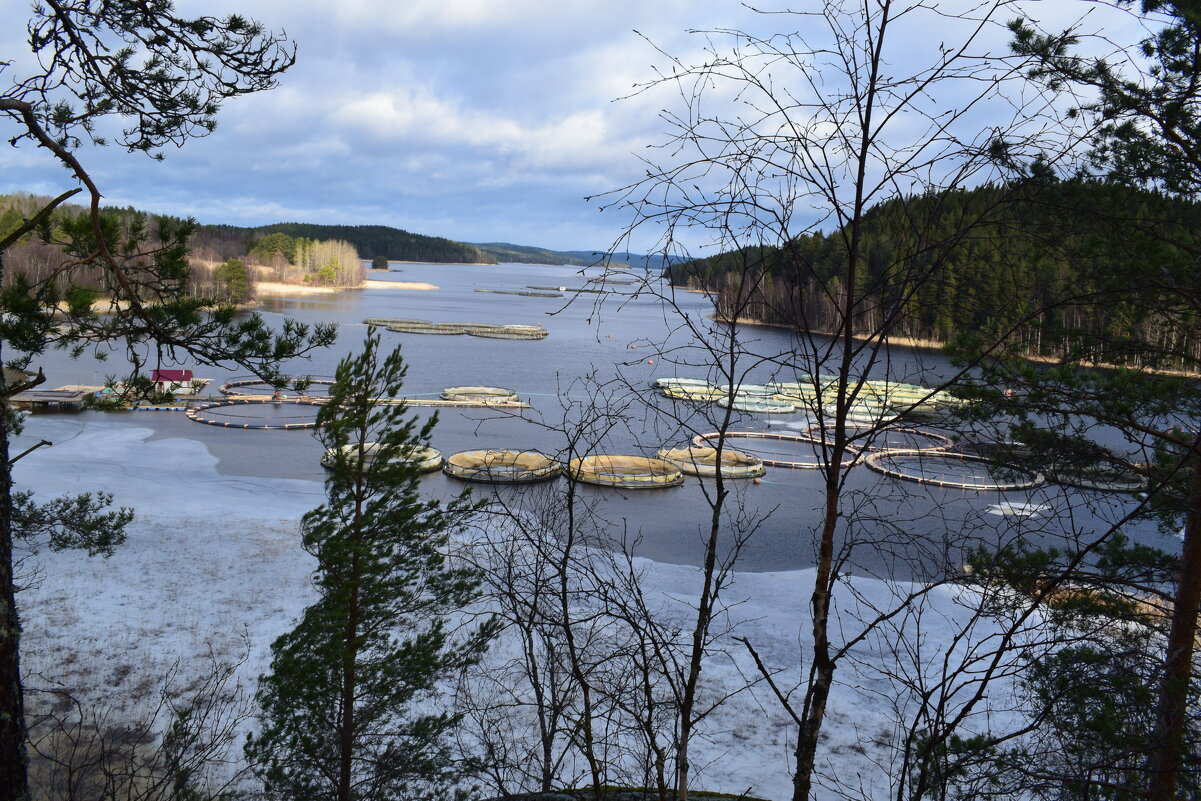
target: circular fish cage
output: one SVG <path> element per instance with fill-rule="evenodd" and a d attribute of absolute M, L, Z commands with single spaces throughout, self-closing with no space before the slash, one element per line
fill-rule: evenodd
<path fill-rule="evenodd" d="M 897 426 L 884 428 L 877 431 L 865 442 L 862 438 L 851 445 L 858 450 L 872 452 L 893 450 L 916 451 L 940 451 L 950 449 L 954 444 L 950 437 L 939 432 L 920 428 Z M 812 426 L 800 434 L 815 441 L 829 441 L 833 439 L 834 425 L 827 424 L 826 426 Z M 871 427 L 852 424 L 845 427 L 848 436 L 853 436 L 871 431 Z"/>
<path fill-rule="evenodd" d="M 311 400 L 273 400 L 269 399 L 237 400 L 231 399 L 191 406 L 185 412 L 189 419 L 204 424 L 228 428 L 268 430 L 294 430 L 315 428 L 317 413 L 323 402 Z"/>
<path fill-rule="evenodd" d="M 710 382 L 704 379 L 673 377 L 662 377 L 655 380 L 653 386 L 659 389 L 664 389 L 670 387 L 702 387 L 707 388 L 711 386 Z"/>
<path fill-rule="evenodd" d="M 410 333 L 436 335 L 462 335 L 468 332 L 458 324 L 414 322 L 394 323 L 386 325 L 387 330 L 399 333 Z"/>
<path fill-rule="evenodd" d="M 716 441 L 737 441 L 739 451 L 762 460 L 763 465 L 795 469 L 819 469 L 827 466 L 829 460 L 820 453 L 824 449 L 821 442 L 805 435 L 776 432 L 746 432 L 730 431 L 725 433 L 713 432 L 696 435 L 693 439 L 693 444 L 698 447 L 712 447 Z M 842 458 L 842 467 L 852 467 L 860 455 L 858 449 L 848 448 Z"/>
<path fill-rule="evenodd" d="M 731 389 L 735 398 L 754 399 L 758 400 L 771 399 L 776 394 L 776 390 L 766 385 L 746 384 L 739 384 L 735 385 L 719 385 L 716 387 L 724 393 L 728 395 Z"/>
<path fill-rule="evenodd" d="M 711 402 L 727 396 L 724 392 L 716 387 L 707 384 L 701 385 L 688 385 L 668 386 L 661 388 L 662 395 L 675 400 L 685 400 L 703 402 Z"/>
<path fill-rule="evenodd" d="M 303 393 L 299 393 L 292 389 L 287 388 L 279 390 L 280 396 L 276 396 L 277 390 L 273 385 L 256 378 L 234 379 L 223 384 L 217 389 L 220 393 L 227 396 L 234 395 L 260 397 L 272 400 L 289 400 L 299 398 L 328 397 L 330 389 L 335 382 L 331 379 L 308 379 L 308 384 Z M 294 381 L 299 379 L 289 379 Z"/>
<path fill-rule="evenodd" d="M 545 338 L 549 335 L 548 331 L 540 326 L 532 325 L 507 324 L 484 327 L 472 328 L 466 332 L 472 336 L 488 338 L 518 340 L 540 340 Z"/>
<path fill-rule="evenodd" d="M 441 453 L 432 447 L 419 447 L 398 453 L 395 462 L 413 464 L 420 473 L 427 473 L 436 471 L 442 467 L 443 461 Z M 321 457 L 321 464 L 328 469 L 333 467 L 336 463 L 338 449 L 327 449 Z M 374 463 L 378 450 L 378 444 L 374 442 L 365 443 L 364 454 L 365 463 Z M 349 455 L 355 453 L 359 447 L 355 443 L 340 447 L 341 452 Z"/>
<path fill-rule="evenodd" d="M 782 400 L 768 398 L 745 396 L 735 396 L 732 401 L 728 396 L 723 395 L 715 400 L 718 406 L 744 412 L 764 414 L 787 414 L 796 411 L 794 403 Z"/>
<path fill-rule="evenodd" d="M 722 449 L 719 462 L 717 448 L 694 445 L 661 450 L 657 453 L 659 458 L 675 465 L 685 474 L 706 477 L 716 477 L 719 471 L 723 478 L 756 478 L 765 474 L 766 468 L 763 461 L 759 457 L 729 448 Z"/>
<path fill-rule="evenodd" d="M 868 467 L 888 477 L 936 486 L 981 491 L 1002 491 L 1031 489 L 1043 484 L 1046 478 L 1041 474 L 1012 465 L 1000 464 L 985 457 L 946 451 L 918 450 L 889 450 L 868 454 L 864 460 Z"/>
<path fill-rule="evenodd" d="M 515 402 L 519 400 L 517 392 L 508 388 L 481 386 L 458 386 L 445 388 L 441 393 L 442 400 L 461 401 L 480 403 L 504 403 Z"/>
<path fill-rule="evenodd" d="M 363 323 L 367 325 L 386 327 L 392 325 L 434 325 L 431 321 L 406 318 L 376 318 L 372 317 L 363 319 Z"/>
<path fill-rule="evenodd" d="M 374 325 L 381 325 L 392 332 L 439 335 L 461 335 L 466 334 L 479 337 L 521 340 L 539 340 L 548 337 L 548 331 L 540 326 L 534 325 L 478 323 L 468 322 L 444 322 L 438 323 L 420 320 L 392 318 L 367 318 L 366 323 Z"/>
<path fill-rule="evenodd" d="M 443 470 L 447 475 L 467 481 L 490 483 L 532 483 L 550 479 L 561 473 L 561 465 L 557 460 L 538 451 L 528 450 L 500 450 L 485 449 L 458 452 L 447 458 Z"/>
<path fill-rule="evenodd" d="M 627 489 L 651 489 L 676 486 L 684 482 L 683 472 L 675 465 L 659 458 L 620 455 L 594 455 L 570 460 L 567 473 L 574 479 L 584 483 Z"/>
<path fill-rule="evenodd" d="M 1148 479 L 1133 469 L 1111 466 L 1073 466 L 1055 465 L 1047 468 L 1047 479 L 1058 484 L 1088 490 L 1103 492 L 1132 494 L 1146 491 L 1148 487 Z"/>

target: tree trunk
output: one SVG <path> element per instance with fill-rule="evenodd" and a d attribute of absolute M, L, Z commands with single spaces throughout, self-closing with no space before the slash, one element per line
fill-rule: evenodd
<path fill-rule="evenodd" d="M 1179 575 L 1167 645 L 1165 669 L 1160 694 L 1157 746 L 1151 760 L 1151 772 L 1148 797 L 1151 801 L 1173 801 L 1176 797 L 1181 762 L 1184 754 L 1188 696 L 1192 675 L 1192 664 L 1198 625 L 1198 608 L 1201 603 L 1201 469 L 1193 465 L 1189 501 Z M 1195 455 L 1200 441 L 1193 444 Z"/>
<path fill-rule="evenodd" d="M 25 745 L 26 737 L 19 651 L 20 623 L 15 602 L 15 582 L 13 558 L 12 478 L 9 460 L 9 430 L 7 419 L 0 419 L 0 801 L 25 801 L 29 796 Z M 8 414 L 8 388 L 0 373 L 0 415 Z M 3 276 L 3 253 L 0 251 L 0 280 Z"/>

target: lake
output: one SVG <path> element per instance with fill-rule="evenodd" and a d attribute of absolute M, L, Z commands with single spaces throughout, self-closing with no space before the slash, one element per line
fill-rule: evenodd
<path fill-rule="evenodd" d="M 649 455 L 713 428 L 718 408 L 668 400 L 650 388 L 662 376 L 709 377 L 711 359 L 701 341 L 714 341 L 728 331 L 710 321 L 711 304 L 703 294 L 677 293 L 668 305 L 654 292 L 638 292 L 632 271 L 629 284 L 610 285 L 607 294 L 581 294 L 573 300 L 505 294 L 535 287 L 583 287 L 598 271 L 524 264 L 480 265 L 402 264 L 371 279 L 431 283 L 439 289 L 427 291 L 382 288 L 265 299 L 260 311 L 269 320 L 339 323 L 340 337 L 334 348 L 287 366 L 289 373 L 331 377 L 338 359 L 361 344 L 369 317 L 541 325 L 550 333 L 544 340 L 522 341 L 381 332 L 385 346 L 399 345 L 409 366 L 406 395 L 435 398 L 445 386 L 488 385 L 513 389 L 533 407 L 520 413 L 487 409 L 442 409 L 432 443 L 445 454 L 476 448 L 538 449 L 561 455 L 573 429 L 594 452 Z M 983 492 L 933 487 L 889 479 L 858 465 L 846 474 L 847 503 L 841 545 L 856 543 L 848 562 L 850 572 L 903 579 L 920 578 L 956 568 L 971 544 L 1014 540 L 1057 541 L 1088 533 L 1131 508 L 1131 498 L 1048 485 L 1028 491 Z M 818 471 L 771 468 L 760 483 L 736 482 L 723 547 L 729 549 L 735 530 L 754 530 L 738 558 L 738 570 L 757 572 L 804 568 L 814 563 L 813 532 L 821 517 L 822 477 Z M 235 430 L 197 424 L 179 413 L 142 411 L 125 414 L 78 413 L 61 419 L 125 423 L 154 429 L 153 439 L 182 438 L 205 445 L 223 475 L 322 482 L 321 447 L 309 431 Z M 701 535 L 708 530 L 710 481 L 689 477 L 681 488 L 626 491 L 583 486 L 580 497 L 594 505 L 606 531 L 637 541 L 636 553 L 658 561 L 694 565 L 701 559 Z M 809 367 L 796 361 L 796 340 L 789 331 L 748 325 L 738 330 L 744 355 L 736 369 L 742 384 L 795 379 Z M 896 348 L 868 374 L 916 383 L 934 384 L 952 369 L 939 354 Z M 43 362 L 50 386 L 96 383 L 118 366 L 51 353 Z M 733 429 L 746 431 L 803 430 L 813 423 L 804 414 L 769 416 L 742 414 Z M 465 485 L 440 473 L 422 477 L 423 491 L 444 498 L 460 492 Z M 1132 527 L 1135 539 L 1173 548 L 1151 523 Z M 199 366 L 196 374 L 222 383 L 236 374 Z M 999 514 L 1038 507 L 1037 515 Z M 474 484 L 477 496 L 490 491 Z"/>

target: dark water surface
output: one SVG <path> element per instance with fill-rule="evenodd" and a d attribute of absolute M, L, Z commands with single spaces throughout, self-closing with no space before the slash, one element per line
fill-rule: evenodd
<path fill-rule="evenodd" d="M 335 294 L 266 299 L 261 311 L 268 319 L 339 323 L 341 333 L 334 348 L 287 367 L 291 373 L 331 377 L 338 359 L 361 344 L 367 317 L 417 318 L 434 322 L 541 323 L 551 334 L 542 341 L 520 341 L 382 332 L 385 345 L 400 344 L 409 367 L 406 395 L 436 397 L 445 386 L 497 385 L 515 390 L 534 407 L 521 413 L 479 409 L 441 409 L 432 444 L 446 454 L 474 448 L 535 448 L 560 455 L 568 451 L 569 431 L 586 431 L 581 441 L 594 452 L 649 455 L 711 428 L 719 409 L 669 401 L 651 390 L 651 381 L 662 376 L 710 377 L 705 350 L 697 348 L 693 330 L 711 329 L 709 300 L 700 294 L 678 294 L 673 307 L 648 293 L 634 294 L 634 286 L 614 286 L 608 295 L 584 294 L 564 308 L 565 300 L 476 292 L 478 288 L 521 292 L 530 286 L 585 286 L 577 268 L 524 265 L 403 265 L 371 278 L 433 283 L 438 290 L 366 289 Z M 916 579 L 959 564 L 967 545 L 1023 537 L 1040 542 L 1092 532 L 1130 507 L 1131 499 L 1048 486 L 1030 491 L 980 492 L 934 488 L 886 479 L 860 465 L 849 472 L 843 542 L 857 541 L 849 563 L 852 572 Z M 771 468 L 761 483 L 734 482 L 733 512 L 723 523 L 723 547 L 729 549 L 736 531 L 753 531 L 737 563 L 743 571 L 800 569 L 814 563 L 813 538 L 823 499 L 820 472 Z M 592 503 L 611 536 L 638 540 L 637 554 L 661 561 L 695 565 L 701 558 L 701 537 L 709 528 L 708 483 L 691 477 L 679 488 L 627 491 L 581 487 L 581 498 Z M 264 431 L 228 429 L 198 424 L 175 412 L 134 412 L 127 422 L 155 430 L 155 438 L 182 437 L 205 444 L 224 475 L 322 480 L 321 447 L 309 431 Z M 749 355 L 737 362 L 743 383 L 793 379 L 810 368 L 784 356 L 796 350 L 790 333 L 769 327 L 744 327 L 740 333 Z M 939 355 L 899 350 L 870 370 L 870 376 L 931 384 L 951 369 Z M 119 367 L 53 355 L 44 363 L 50 386 L 95 382 Z M 741 415 L 735 430 L 804 429 L 810 422 L 801 414 L 771 417 Z M 465 485 L 438 473 L 422 478 L 424 490 L 443 497 L 458 493 Z M 1043 508 L 1037 517 L 995 514 L 997 505 L 1037 504 Z M 1131 529 L 1136 539 L 1174 547 L 1148 523 Z M 200 366 L 197 375 L 226 381 L 235 374 Z"/>

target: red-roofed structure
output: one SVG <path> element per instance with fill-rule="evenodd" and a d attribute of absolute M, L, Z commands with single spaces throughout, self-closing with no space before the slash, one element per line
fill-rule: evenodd
<path fill-rule="evenodd" d="M 183 394 L 191 392 L 191 383 L 193 379 L 193 371 L 189 369 L 154 369 L 151 377 L 157 391 L 164 392 L 173 392 Z"/>

